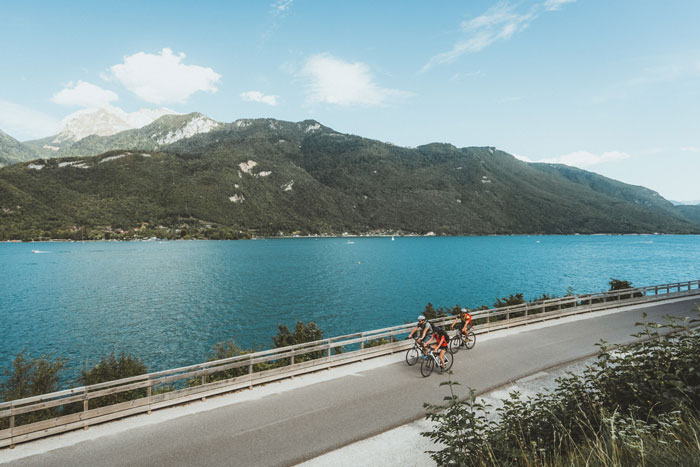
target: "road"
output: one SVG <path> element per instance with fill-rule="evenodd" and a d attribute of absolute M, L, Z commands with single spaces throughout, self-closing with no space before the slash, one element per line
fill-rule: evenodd
<path fill-rule="evenodd" d="M 181 417 L 162 423 L 140 427 L 8 462 L 2 466 L 92 466 L 96 465 L 135 466 L 167 465 L 172 466 L 281 466 L 294 464 L 420 418 L 424 415 L 423 402 L 441 402 L 446 390 L 437 386 L 448 376 L 435 374 L 428 378 L 421 378 L 418 366 L 409 367 L 402 362 L 395 362 L 386 366 L 360 371 L 300 388 Z M 596 343 L 603 339 L 611 343 L 622 344 L 634 341 L 635 323 L 643 320 L 642 313 L 646 311 L 648 320 L 661 322 L 664 315 L 692 316 L 695 303 L 700 303 L 700 297 L 633 308 L 617 313 L 603 312 L 586 318 L 564 319 L 487 337 L 480 336 L 474 349 L 460 351 L 455 359 L 453 379 L 480 392 L 499 386 L 541 370 L 590 356 L 596 352 Z M 0 451 L 0 464 L 5 452 Z"/>

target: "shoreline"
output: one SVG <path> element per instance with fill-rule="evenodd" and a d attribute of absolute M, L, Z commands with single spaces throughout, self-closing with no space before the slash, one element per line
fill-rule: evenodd
<path fill-rule="evenodd" d="M 247 239 L 163 239 L 154 237 L 146 239 L 113 239 L 86 240 L 52 239 L 32 240 L 28 241 L 20 240 L 0 240 L 0 243 L 80 243 L 125 242 L 156 242 L 160 243 L 167 242 L 210 241 L 242 241 L 288 239 L 306 239 L 329 238 L 333 239 L 352 238 L 386 238 L 390 237 L 409 238 L 450 238 L 473 237 L 567 237 L 579 236 L 581 237 L 612 236 L 678 236 L 691 237 L 700 235 L 691 233 L 656 233 L 597 233 L 587 234 L 575 233 L 569 234 L 543 233 L 493 234 L 466 234 L 454 235 L 420 234 L 352 234 L 330 235 L 296 235 L 274 236 L 260 236 Z"/>

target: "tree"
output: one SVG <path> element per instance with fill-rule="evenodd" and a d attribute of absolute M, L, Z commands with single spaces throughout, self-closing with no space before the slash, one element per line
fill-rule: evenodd
<path fill-rule="evenodd" d="M 280 348 L 310 342 L 317 341 L 323 339 L 323 332 L 313 321 L 305 325 L 302 321 L 297 321 L 294 332 L 290 332 L 289 328 L 285 325 L 278 325 L 278 334 L 273 337 L 273 343 L 275 348 Z M 323 357 L 324 351 L 321 350 L 295 356 L 293 361 L 300 362 Z"/>
<path fill-rule="evenodd" d="M 610 287 L 609 291 L 617 290 L 621 290 L 628 289 L 633 287 L 631 282 L 623 280 L 619 280 L 614 278 L 611 278 L 609 282 Z"/>
<path fill-rule="evenodd" d="M 55 359 L 48 355 L 43 355 L 38 358 L 30 358 L 24 350 L 17 355 L 10 368 L 2 370 L 6 380 L 0 384 L 0 401 L 10 401 L 58 391 L 60 380 L 59 374 L 65 366 L 67 360 L 59 357 Z M 26 424 L 58 416 L 58 406 L 47 409 L 17 416 L 15 421 L 16 425 Z M 8 419 L 1 419 L 0 424 L 0 429 L 8 428 L 9 424 Z"/>
<path fill-rule="evenodd" d="M 103 356 L 99 362 L 88 370 L 81 370 L 80 381 L 82 385 L 87 386 L 103 382 L 112 381 L 139 375 L 147 373 L 147 368 L 144 362 L 137 357 L 122 352 L 117 358 L 113 352 L 108 356 Z M 146 395 L 146 389 L 137 389 L 130 391 L 122 392 L 89 400 L 90 402 L 90 409 L 114 404 L 147 396 Z"/>
<path fill-rule="evenodd" d="M 518 293 L 514 294 L 510 294 L 510 297 L 498 298 L 494 304 L 494 308 L 500 308 L 522 304 L 526 303 L 522 293 Z"/>

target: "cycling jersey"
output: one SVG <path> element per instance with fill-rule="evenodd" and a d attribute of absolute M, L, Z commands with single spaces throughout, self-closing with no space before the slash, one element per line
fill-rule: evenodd
<path fill-rule="evenodd" d="M 448 344 L 444 336 L 442 335 L 436 334 L 437 338 L 436 337 L 437 342 L 437 346 L 440 348 L 447 348 L 448 346 Z"/>
<path fill-rule="evenodd" d="M 466 324 L 467 323 L 471 325 L 471 323 L 472 319 L 470 314 L 466 313 L 465 312 L 464 316 L 459 316 L 459 318 L 462 322 Z"/>

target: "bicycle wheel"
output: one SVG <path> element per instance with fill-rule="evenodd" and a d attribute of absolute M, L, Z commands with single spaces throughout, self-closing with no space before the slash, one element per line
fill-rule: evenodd
<path fill-rule="evenodd" d="M 449 349 L 452 353 L 456 353 L 459 349 L 463 343 L 463 340 L 461 334 L 458 334 L 450 340 Z"/>
<path fill-rule="evenodd" d="M 432 356 L 427 356 L 429 357 L 421 361 L 421 369 L 420 369 L 422 377 L 427 377 L 432 373 L 435 364 Z"/>
<path fill-rule="evenodd" d="M 444 356 L 445 362 L 445 367 L 444 371 L 448 371 L 451 369 L 454 362 L 454 353 L 450 351 L 447 351 Z"/>
<path fill-rule="evenodd" d="M 419 358 L 419 354 L 418 350 L 414 347 L 413 347 L 406 352 L 406 363 L 410 366 L 416 364 Z"/>
<path fill-rule="evenodd" d="M 469 349 L 473 348 L 476 342 L 476 335 L 471 330 L 468 334 L 468 338 L 465 344 L 466 348 Z"/>

